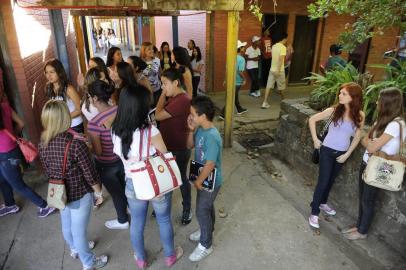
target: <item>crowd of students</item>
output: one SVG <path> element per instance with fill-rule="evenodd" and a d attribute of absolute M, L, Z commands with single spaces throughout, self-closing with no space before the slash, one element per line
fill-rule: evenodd
<path fill-rule="evenodd" d="M 204 165 L 201 174 L 193 183 L 197 190 L 196 213 L 199 229 L 190 236 L 191 240 L 199 243 L 189 256 L 190 261 L 199 261 L 211 253 L 215 218 L 214 203 L 222 182 L 221 173 L 222 140 L 219 133 L 212 123 L 215 112 L 214 103 L 206 96 L 197 96 L 197 91 L 193 91 L 193 73 L 201 71 L 201 55 L 198 47 L 190 48 L 194 55 L 190 56 L 186 48 L 176 47 L 170 52 L 168 44 L 163 44 L 162 59 L 155 57 L 152 43 L 144 42 L 141 49 L 141 57 L 131 56 L 124 62 L 119 48 L 111 47 L 108 51 L 106 64 L 101 58 L 95 57 L 89 60 L 86 76 L 78 76 L 78 90 L 70 83 L 61 62 L 55 58 L 47 61 L 43 69 L 47 82 L 45 91 L 48 99 L 42 110 L 41 121 L 43 129 L 39 146 L 39 156 L 47 179 L 64 179 L 67 196 L 67 206 L 60 211 L 63 236 L 70 249 L 70 256 L 80 259 L 84 270 L 104 267 L 108 261 L 107 255 L 95 256 L 91 250 L 97 244 L 86 237 L 92 208 L 101 206 L 104 200 L 102 185 L 111 196 L 117 217 L 105 222 L 107 229 L 130 229 L 130 239 L 133 247 L 136 266 L 140 269 L 146 268 L 148 264 L 144 246 L 144 231 L 149 203 L 158 224 L 167 267 L 172 266 L 183 254 L 183 248 L 174 245 L 174 234 L 171 216 L 172 192 L 148 201 L 137 199 L 129 167 L 132 160 L 143 160 L 157 152 L 172 152 L 180 170 L 183 183 L 180 188 L 183 208 L 180 221 L 184 226 L 192 221 L 191 190 L 187 169 L 191 156 L 191 149 L 196 147 L 194 159 Z M 6 102 L 2 102 L 0 128 L 0 173 L 0 187 L 6 203 L 0 207 L 0 217 L 20 211 L 13 198 L 13 189 L 39 206 L 38 217 L 45 217 L 57 210 L 48 206 L 46 201 L 24 184 L 19 165 L 22 159 L 17 145 L 7 134 L 17 134 L 25 124 Z M 202 183 L 215 168 L 216 184 L 211 193 L 202 187 Z M 142 146 L 139 142 L 146 129 L 151 130 L 151 142 L 144 138 Z M 150 113 L 154 107 L 157 125 L 151 121 Z M 13 128 L 12 121 L 16 122 L 17 130 Z"/>

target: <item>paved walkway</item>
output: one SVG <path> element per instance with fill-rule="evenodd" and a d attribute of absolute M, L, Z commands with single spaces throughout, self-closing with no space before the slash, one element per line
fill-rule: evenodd
<path fill-rule="evenodd" d="M 173 197 L 173 217 L 176 244 L 183 247 L 186 255 L 171 269 L 205 269 L 209 270 L 270 269 L 336 270 L 347 269 L 366 269 L 356 265 L 333 241 L 324 235 L 315 236 L 309 227 L 306 218 L 298 211 L 270 185 L 271 178 L 259 164 L 247 159 L 244 150 L 238 153 L 238 147 L 231 149 L 226 149 L 223 156 L 225 181 L 216 203 L 217 210 L 222 206 L 229 215 L 225 218 L 218 218 L 214 238 L 214 253 L 199 263 L 192 263 L 187 258 L 196 245 L 188 240 L 188 235 L 198 228 L 195 217 L 190 225 L 184 227 L 178 222 L 181 211 L 180 191 L 176 191 Z M 39 270 L 80 269 L 80 262 L 71 258 L 67 247 L 64 243 L 60 228 L 60 218 L 58 213 L 44 219 L 36 218 L 36 207 L 29 202 L 18 200 L 23 209 L 21 213 L 0 218 L 0 269 L 25 270 Z M 111 199 L 106 202 L 99 210 L 93 212 L 88 230 L 90 238 L 98 241 L 95 250 L 96 254 L 107 253 L 110 257 L 110 261 L 105 270 L 135 269 L 128 230 L 120 231 L 107 230 L 103 225 L 105 220 L 115 217 Z M 149 218 L 145 229 L 145 242 L 152 264 L 149 269 L 166 269 L 163 262 L 163 255 L 154 218 Z M 36 188 L 41 195 L 45 195 L 47 185 L 43 184 Z"/>

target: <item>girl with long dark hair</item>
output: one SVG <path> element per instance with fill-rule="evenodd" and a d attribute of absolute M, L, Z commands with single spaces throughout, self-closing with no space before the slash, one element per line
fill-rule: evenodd
<path fill-rule="evenodd" d="M 191 59 L 191 63 L 193 74 L 192 80 L 193 90 L 193 97 L 197 96 L 199 83 L 200 83 L 200 80 L 204 64 L 202 60 L 202 55 L 199 47 L 194 47 Z"/>
<path fill-rule="evenodd" d="M 106 64 L 108 71 L 109 76 L 114 83 L 116 89 L 119 89 L 121 84 L 121 80 L 118 74 L 117 65 L 118 63 L 123 62 L 122 54 L 120 48 L 112 46 L 108 51 Z M 119 97 L 119 91 L 117 91 L 113 94 L 112 98 L 116 105 Z"/>
<path fill-rule="evenodd" d="M 169 45 L 169 43 L 165 41 L 163 42 L 162 43 L 160 49 L 160 58 L 162 70 L 164 71 L 168 69 L 173 66 L 172 60 L 171 57 L 171 53 Z"/>
<path fill-rule="evenodd" d="M 165 256 L 165 262 L 167 266 L 171 266 L 183 255 L 183 250 L 179 247 L 175 249 L 173 229 L 171 218 L 171 202 L 172 192 L 168 193 L 158 198 L 148 201 L 140 200 L 136 199 L 134 183 L 130 177 L 129 166 L 130 161 L 145 159 L 150 155 L 155 155 L 156 149 L 163 153 L 168 152 L 158 129 L 149 123 L 148 116 L 150 105 L 150 92 L 144 87 L 140 85 L 134 86 L 130 85 L 123 88 L 120 95 L 120 99 L 116 117 L 112 125 L 112 139 L 114 146 L 113 150 L 115 154 L 119 156 L 123 162 L 126 174 L 126 182 L 125 193 L 127 198 L 131 216 L 130 231 L 130 236 L 134 252 L 136 262 L 138 269 L 145 269 L 148 265 L 144 245 L 144 231 L 148 208 L 149 203 L 151 203 L 156 215 L 156 220 L 159 227 L 160 236 Z M 141 136 L 143 136 L 143 152 L 140 154 L 140 144 Z M 151 141 L 148 146 L 148 132 L 142 132 L 143 130 L 151 132 Z M 147 149 L 150 149 L 150 153 L 147 153 Z"/>
<path fill-rule="evenodd" d="M 45 64 L 44 69 L 45 76 L 48 82 L 45 89 L 47 98 L 57 100 L 63 100 L 67 105 L 69 109 L 71 117 L 71 128 L 79 133 L 84 133 L 84 128 L 83 121 L 81 116 L 80 97 L 75 89 L 69 82 L 66 73 L 62 64 L 59 60 L 55 59 L 51 59 Z"/>
<path fill-rule="evenodd" d="M 187 92 L 191 98 L 193 95 L 193 87 L 192 83 L 193 71 L 190 61 L 190 57 L 186 49 L 182 47 L 175 47 L 172 52 L 172 60 L 175 64 L 175 67 L 180 70 L 183 76 L 184 83 L 184 87 Z"/>
<path fill-rule="evenodd" d="M 124 193 L 125 183 L 124 167 L 119 157 L 113 153 L 113 147 L 110 128 L 115 118 L 117 111 L 117 106 L 109 104 L 111 96 L 114 91 L 114 87 L 102 80 L 96 80 L 88 86 L 89 99 L 92 105 L 96 108 L 99 113 L 88 124 L 88 133 L 93 147 L 92 148 L 95 155 L 95 163 L 103 184 L 106 188 L 112 197 L 115 209 L 117 214 L 117 218 L 105 222 L 105 226 L 110 229 L 127 229 L 129 226 L 129 221 L 127 213 L 127 200 Z"/>
<path fill-rule="evenodd" d="M 117 65 L 118 76 L 119 75 L 121 82 L 120 89 L 121 89 L 127 86 L 135 86 L 138 84 L 134 74 L 134 70 L 130 64 L 126 62 L 122 62 Z"/>
<path fill-rule="evenodd" d="M 312 116 L 309 120 L 309 126 L 314 144 L 315 149 L 320 149 L 319 175 L 318 182 L 313 195 L 313 200 L 311 204 L 311 215 L 309 218 L 309 224 L 315 228 L 319 228 L 318 216 L 321 210 L 330 215 L 335 215 L 336 211 L 327 204 L 329 193 L 344 163 L 355 149 L 361 138 L 361 131 L 364 124 L 365 114 L 361 111 L 362 101 L 362 89 L 357 83 L 346 83 L 341 86 L 338 98 L 338 104 Z M 331 119 L 328 129 L 327 135 L 322 143 L 317 136 L 316 129 L 316 123 L 322 120 Z"/>
<path fill-rule="evenodd" d="M 176 161 L 180 170 L 183 184 L 180 188 L 181 189 L 183 210 L 181 222 L 184 226 L 190 223 L 192 218 L 191 203 L 191 187 L 186 175 L 187 168 L 191 153 L 187 146 L 187 140 L 189 133 L 187 121 L 190 111 L 190 105 L 191 99 L 187 94 L 182 87 L 183 77 L 179 70 L 175 68 L 171 68 L 165 71 L 164 71 L 161 77 L 162 83 L 162 93 L 157 105 L 155 113 L 156 120 L 160 122 L 159 130 L 169 151 L 171 151 L 176 158 Z"/>
<path fill-rule="evenodd" d="M 140 57 L 136 56 L 129 56 L 127 60 L 127 63 L 129 63 L 133 69 L 134 75 L 137 82 L 145 87 L 152 93 L 153 91 L 152 87 L 149 81 L 143 73 L 143 72 L 147 67 L 147 65 Z"/>
<path fill-rule="evenodd" d="M 404 140 L 406 136 L 406 131 L 404 117 L 404 113 L 402 92 L 399 89 L 391 87 L 380 91 L 379 97 L 377 103 L 378 115 L 376 121 L 366 136 L 362 139 L 362 145 L 366 148 L 360 168 L 359 175 L 359 212 L 356 226 L 343 231 L 346 238 L 352 240 L 365 239 L 373 219 L 376 198 L 379 192 L 379 188 L 368 185 L 363 180 L 363 174 L 366 168 L 370 156 L 376 152 L 381 151 L 388 155 L 395 155 L 399 153 L 401 145 L 400 140 Z M 403 138 L 400 137 L 402 133 Z"/>

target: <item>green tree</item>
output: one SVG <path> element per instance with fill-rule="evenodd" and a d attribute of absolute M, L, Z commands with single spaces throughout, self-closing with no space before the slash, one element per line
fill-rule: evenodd
<path fill-rule="evenodd" d="M 314 19 L 326 17 L 331 13 L 334 12 L 340 15 L 350 15 L 357 19 L 352 23 L 348 22 L 345 27 L 346 29 L 339 37 L 339 42 L 343 45 L 345 50 L 350 51 L 354 49 L 358 44 L 375 35 L 383 35 L 385 30 L 390 27 L 399 27 L 404 30 L 406 30 L 406 0 L 317 0 L 313 3 L 308 5 L 309 18 Z"/>

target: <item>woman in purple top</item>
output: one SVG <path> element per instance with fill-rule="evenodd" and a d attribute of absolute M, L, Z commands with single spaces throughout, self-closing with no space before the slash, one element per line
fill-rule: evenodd
<path fill-rule="evenodd" d="M 95 161 L 97 169 L 101 177 L 102 182 L 112 197 L 117 214 L 117 219 L 110 220 L 105 222 L 105 226 L 110 229 L 125 229 L 129 228 L 129 221 L 127 213 L 127 200 L 125 194 L 125 176 L 123 164 L 119 157 L 113 153 L 113 146 L 110 129 L 116 115 L 117 107 L 109 104 L 111 96 L 115 89 L 113 85 L 101 80 L 97 80 L 88 86 L 88 92 L 90 103 L 100 112 L 88 124 L 88 132 L 93 147 L 93 151 L 95 155 Z"/>
<path fill-rule="evenodd" d="M 315 228 L 319 228 L 318 216 L 321 210 L 330 215 L 335 215 L 336 211 L 327 204 L 328 196 L 335 180 L 344 163 L 355 149 L 361 138 L 361 131 L 364 123 L 365 115 L 361 110 L 362 100 L 362 89 L 357 83 L 346 83 L 341 86 L 338 99 L 338 104 L 312 116 L 309 120 L 309 126 L 314 144 L 314 149 L 320 149 L 319 175 L 317 185 L 313 195 L 313 200 L 311 204 L 311 215 L 309 218 L 309 224 Z M 330 119 L 331 116 L 331 122 L 328 128 L 328 134 L 322 143 L 318 138 L 316 131 L 316 123 L 322 120 Z"/>

